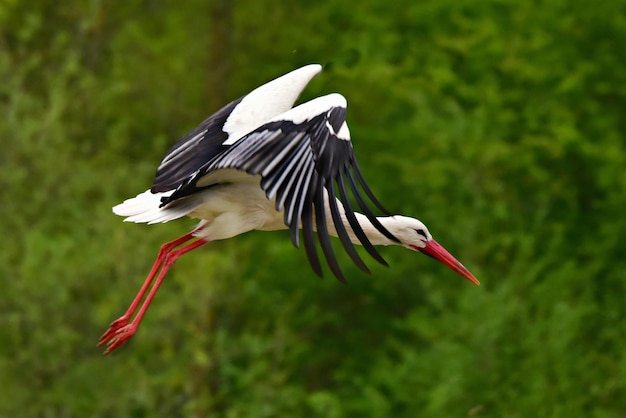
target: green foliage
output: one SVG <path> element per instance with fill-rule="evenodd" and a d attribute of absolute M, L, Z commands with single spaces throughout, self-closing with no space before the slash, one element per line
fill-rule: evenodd
<path fill-rule="evenodd" d="M 587 2 L 439 1 L 408 2 L 346 1 L 214 2 L 27 2 L 8 0 L 0 4 L 0 139 L 0 233 L 3 239 L 0 261 L 0 416 L 132 417 L 391 417 L 623 417 L 626 410 L 625 292 L 626 268 L 622 244 L 626 239 L 626 118 L 626 10 L 622 1 Z M 204 248 L 181 259 L 168 277 L 134 340 L 121 352 L 103 358 L 95 344 L 108 323 L 127 308 L 161 243 L 186 232 L 194 224 L 189 219 L 152 227 L 124 224 L 109 212 L 111 206 L 149 186 L 157 162 L 175 139 L 223 104 L 275 76 L 312 61 L 326 65 L 325 72 L 311 83 L 302 99 L 338 90 L 349 99 L 349 119 L 357 156 L 371 186 L 389 209 L 422 218 L 436 237 L 481 279 L 482 287 L 472 287 L 427 258 L 397 247 L 382 250 L 391 267 L 374 266 L 368 277 L 340 256 L 350 285 L 317 279 L 283 233 L 253 233 Z"/>

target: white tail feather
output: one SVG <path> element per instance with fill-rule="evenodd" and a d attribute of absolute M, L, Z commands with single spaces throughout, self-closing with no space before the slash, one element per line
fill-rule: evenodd
<path fill-rule="evenodd" d="M 191 196 L 189 198 L 179 200 L 165 207 L 159 207 L 161 203 L 161 198 L 170 194 L 171 192 L 152 193 L 149 189 L 133 198 L 128 199 L 121 203 L 113 207 L 113 212 L 118 215 L 127 217 L 124 222 L 146 223 L 153 224 L 153 223 L 166 222 L 183 217 L 198 207 L 202 204 L 202 200 Z"/>

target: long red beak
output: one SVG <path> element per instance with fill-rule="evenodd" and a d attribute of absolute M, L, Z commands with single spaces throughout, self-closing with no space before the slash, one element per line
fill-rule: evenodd
<path fill-rule="evenodd" d="M 441 262 L 453 270 L 466 279 L 477 285 L 481 284 L 470 271 L 464 266 L 442 246 L 434 240 L 429 240 L 424 248 L 415 248 L 419 251 Z"/>

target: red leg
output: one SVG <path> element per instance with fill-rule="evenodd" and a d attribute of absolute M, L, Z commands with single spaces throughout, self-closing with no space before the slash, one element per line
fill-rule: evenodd
<path fill-rule="evenodd" d="M 164 278 L 168 270 L 178 257 L 206 243 L 206 240 L 200 239 L 176 250 L 176 247 L 194 238 L 193 234 L 196 230 L 179 238 L 163 245 L 160 250 L 156 260 L 147 278 L 130 306 L 124 315 L 112 322 L 109 328 L 101 337 L 98 345 L 101 346 L 107 344 L 109 348 L 104 352 L 107 354 L 117 348 L 132 336 L 136 330 L 141 320 Z M 161 270 L 147 297 L 133 321 L 130 321 L 139 304 L 150 287 L 159 269 Z"/>
<path fill-rule="evenodd" d="M 148 276 L 126 312 L 120 317 L 111 323 L 109 328 L 101 337 L 98 345 L 101 346 L 114 335 L 117 330 L 128 324 L 142 299 L 152 283 L 165 258 L 168 253 L 178 246 L 188 241 L 193 238 L 193 231 L 161 246 L 160 250 Z"/>

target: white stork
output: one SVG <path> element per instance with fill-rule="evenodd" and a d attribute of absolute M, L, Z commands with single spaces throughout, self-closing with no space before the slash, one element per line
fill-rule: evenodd
<path fill-rule="evenodd" d="M 330 269 L 341 282 L 345 281 L 334 254 L 329 236 L 338 237 L 344 249 L 360 269 L 370 272 L 353 246 L 359 244 L 378 262 L 387 265 L 373 245 L 400 245 L 435 258 L 475 284 L 480 282 L 433 238 L 425 225 L 416 219 L 399 215 L 376 217 L 366 202 L 363 193 L 385 214 L 390 215 L 376 199 L 365 182 L 356 161 L 346 120 L 346 99 L 337 93 L 317 98 L 293 108 L 294 102 L 311 79 L 322 70 L 320 65 L 312 64 L 293 71 L 265 84 L 222 108 L 178 141 L 160 162 L 152 188 L 114 207 L 113 211 L 129 222 L 148 223 L 166 222 L 185 216 L 201 219 L 199 225 L 191 232 L 163 245 L 147 278 L 125 314 L 113 322 L 100 339 L 99 345 L 107 345 L 106 354 L 118 348 L 133 335 L 167 272 L 178 257 L 210 241 L 225 239 L 253 230 L 272 230 L 289 229 L 293 245 L 300 245 L 300 228 L 308 259 L 314 271 L 321 276 L 322 270 L 316 247 L 314 230 Z M 351 205 L 350 193 L 363 214 L 356 212 Z"/>

